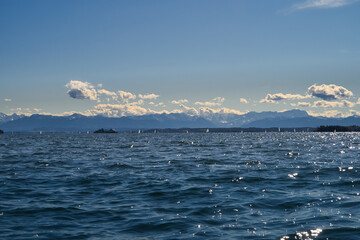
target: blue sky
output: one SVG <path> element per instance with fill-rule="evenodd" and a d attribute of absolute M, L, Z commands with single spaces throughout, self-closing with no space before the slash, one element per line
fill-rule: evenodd
<path fill-rule="evenodd" d="M 160 112 L 186 112 L 192 114 L 212 112 L 282 111 L 288 109 L 303 109 L 314 115 L 339 116 L 358 114 L 360 91 L 360 1 L 352 0 L 200 0 L 144 0 L 112 1 L 76 0 L 40 1 L 0 0 L 0 113 L 36 113 L 69 114 L 73 112 L 119 116 Z"/>

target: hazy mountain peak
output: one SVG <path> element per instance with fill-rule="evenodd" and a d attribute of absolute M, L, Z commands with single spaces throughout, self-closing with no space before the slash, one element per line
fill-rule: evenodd
<path fill-rule="evenodd" d="M 15 113 L 11 115 L 3 114 L 5 113 L 0 113 L 0 122 L 4 122 L 16 120 L 22 118 L 26 116 L 24 115 L 23 114 L 19 115 Z"/>

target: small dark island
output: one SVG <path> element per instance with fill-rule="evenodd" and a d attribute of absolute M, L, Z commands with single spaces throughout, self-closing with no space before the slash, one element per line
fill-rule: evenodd
<path fill-rule="evenodd" d="M 358 126 L 343 126 L 336 125 L 332 126 L 321 126 L 315 129 L 314 132 L 360 132 L 360 127 Z"/>
<path fill-rule="evenodd" d="M 99 129 L 93 132 L 96 133 L 119 133 L 113 129 L 106 129 L 100 128 L 102 129 Z"/>
<path fill-rule="evenodd" d="M 4 131 L 0 129 L 0 134 L 3 134 L 4 132 Z"/>

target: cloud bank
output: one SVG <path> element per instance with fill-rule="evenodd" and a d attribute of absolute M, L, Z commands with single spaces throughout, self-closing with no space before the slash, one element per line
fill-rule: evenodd
<path fill-rule="evenodd" d="M 176 105 L 174 109 L 165 109 L 166 106 L 164 102 L 158 100 L 160 95 L 153 93 L 141 94 L 137 94 L 121 90 L 117 91 L 110 91 L 103 88 L 102 84 L 97 84 L 95 88 L 91 83 L 76 80 L 72 80 L 65 85 L 69 90 L 67 92 L 70 97 L 76 99 L 84 99 L 95 100 L 99 103 L 93 105 L 93 107 L 81 114 L 88 115 L 101 115 L 109 117 L 135 116 L 149 114 L 174 113 L 181 113 L 194 116 L 210 116 L 213 114 L 236 114 L 241 115 L 248 111 L 241 111 L 224 107 L 221 107 L 226 100 L 222 97 L 216 97 L 208 101 L 196 101 L 190 104 L 188 99 L 184 99 L 172 100 L 167 102 Z M 339 116 L 339 112 L 344 115 L 344 108 L 349 114 L 356 109 L 348 109 L 360 104 L 360 98 L 350 102 L 348 99 L 353 97 L 353 93 L 344 87 L 333 84 L 323 84 L 321 85 L 313 84 L 303 93 L 284 93 L 266 94 L 265 98 L 258 101 L 261 103 L 278 103 L 281 101 L 285 104 L 289 104 L 294 107 L 306 107 L 313 115 L 317 114 L 325 116 Z M 337 110 L 332 110 L 321 113 L 317 110 L 322 108 L 337 108 Z M 248 100 L 244 98 L 239 98 L 239 103 L 248 104 Z M 306 99 L 309 101 L 293 101 Z"/>
<path fill-rule="evenodd" d="M 148 113 L 147 109 L 140 106 L 135 105 L 121 104 L 99 104 L 95 106 L 93 110 L 89 110 L 87 113 L 91 115 L 100 115 L 108 117 L 115 117 L 143 115 Z"/>

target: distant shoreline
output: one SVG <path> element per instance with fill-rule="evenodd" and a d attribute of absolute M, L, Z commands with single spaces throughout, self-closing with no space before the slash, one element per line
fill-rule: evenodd
<path fill-rule="evenodd" d="M 141 132 L 146 133 L 231 133 L 252 132 L 313 132 L 315 128 L 279 128 L 276 127 L 272 128 L 181 128 L 175 129 L 171 128 L 161 129 L 157 129 L 141 130 Z M 131 131 L 129 132 L 133 132 L 135 131 Z"/>
<path fill-rule="evenodd" d="M 360 132 L 360 126 L 340 126 L 337 125 L 333 126 L 322 126 L 315 128 L 310 127 L 280 128 L 276 127 L 268 128 L 209 128 L 167 128 L 161 129 L 157 128 L 147 129 L 115 129 L 113 133 L 254 133 L 267 132 L 271 133 L 282 132 L 280 133 L 289 132 L 301 132 L 299 133 L 308 132 Z M 93 130 L 88 130 L 86 131 L 82 130 L 78 131 L 74 130 L 68 130 L 61 131 L 51 130 L 47 130 L 43 130 L 23 131 L 0 131 L 0 133 L 63 133 L 93 133 Z"/>
<path fill-rule="evenodd" d="M 313 132 L 315 128 L 279 128 L 276 127 L 272 128 L 169 128 L 161 129 L 157 128 L 149 129 L 115 129 L 117 133 L 230 133 L 253 132 Z M 84 130 L 79 131 L 73 130 L 66 131 L 66 130 L 62 131 L 48 130 L 44 129 L 44 130 L 20 131 L 8 131 L 5 133 L 65 133 L 94 133 L 94 130 L 88 130 L 84 131 Z"/>

